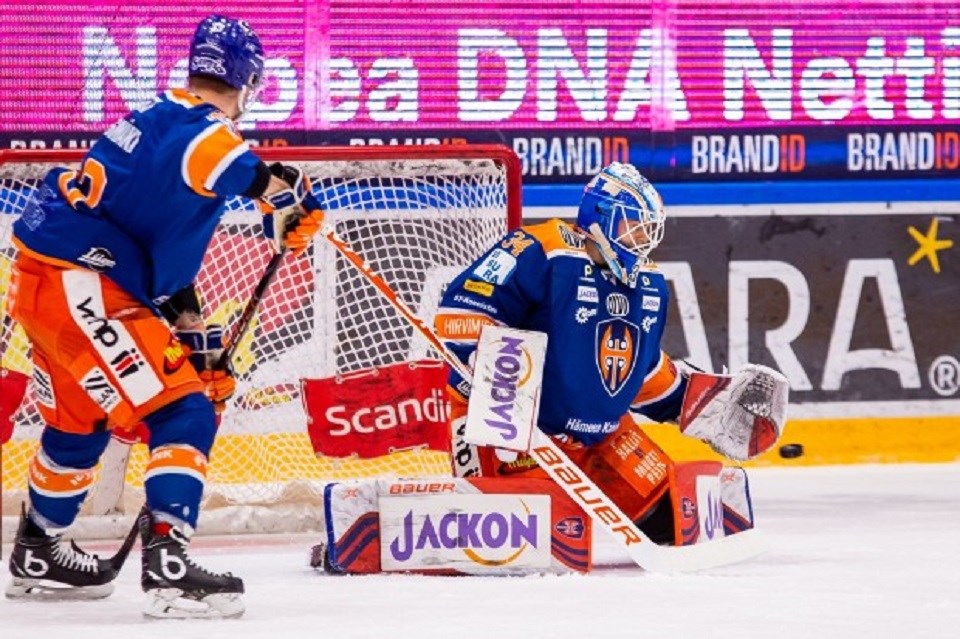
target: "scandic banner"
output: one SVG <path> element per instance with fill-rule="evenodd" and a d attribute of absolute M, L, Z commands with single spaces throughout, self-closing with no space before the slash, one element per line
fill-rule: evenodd
<path fill-rule="evenodd" d="M 308 430 L 315 453 L 330 457 L 346 458 L 354 455 L 365 459 L 383 456 L 398 451 L 424 446 L 430 450 L 449 451 L 450 443 L 446 425 L 449 419 L 449 404 L 445 390 L 448 375 L 446 365 L 437 361 L 408 362 L 347 373 L 329 378 L 303 380 L 301 397 L 308 417 Z"/>
<path fill-rule="evenodd" d="M 276 0 L 258 5 L 245 2 L 190 3 L 162 0 L 144 6 L 122 1 L 70 2 L 43 0 L 26 4 L 0 3 L 0 131 L 100 130 L 162 89 L 184 84 L 189 39 L 198 20 L 214 12 L 247 19 L 260 35 L 266 51 L 266 87 L 245 123 L 247 127 L 308 130 L 433 128 L 484 129 L 596 127 L 661 131 L 823 125 L 940 125 L 960 122 L 960 6 L 953 0 L 882 2 L 863 0 L 814 0 L 786 3 L 773 0 L 637 2 L 633 0 L 451 3 L 438 0 Z"/>

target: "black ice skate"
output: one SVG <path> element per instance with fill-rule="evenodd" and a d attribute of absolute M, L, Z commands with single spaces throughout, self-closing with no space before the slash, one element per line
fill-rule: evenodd
<path fill-rule="evenodd" d="M 101 559 L 82 550 L 72 540 L 68 545 L 61 540 L 61 536 L 49 536 L 28 520 L 25 511 L 21 508 L 21 518 L 9 564 L 12 579 L 5 591 L 7 597 L 13 599 L 40 599 L 63 600 L 100 599 L 109 596 L 113 590 L 112 582 L 116 577 L 133 544 L 135 537 L 130 534 L 118 553 L 110 559 Z"/>
<path fill-rule="evenodd" d="M 140 516 L 139 525 L 143 548 L 141 585 L 148 598 L 143 612 L 148 617 L 169 618 L 219 617 L 235 617 L 241 615 L 245 609 L 240 595 L 245 591 L 242 580 L 229 573 L 219 574 L 211 572 L 194 563 L 185 550 L 189 540 L 186 534 L 179 528 L 154 520 L 151 514 L 145 510 Z"/>

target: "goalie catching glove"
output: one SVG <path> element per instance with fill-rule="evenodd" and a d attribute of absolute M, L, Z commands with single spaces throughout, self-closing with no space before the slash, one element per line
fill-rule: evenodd
<path fill-rule="evenodd" d="M 224 348 L 222 327 L 212 323 L 203 330 L 179 330 L 177 336 L 187 353 L 190 362 L 197 372 L 200 379 L 205 385 L 205 393 L 213 404 L 215 411 L 218 415 L 224 412 L 227 402 L 233 395 L 236 389 L 236 381 L 228 365 L 227 370 L 215 368 Z"/>
<path fill-rule="evenodd" d="M 734 375 L 718 375 L 691 371 L 679 418 L 679 426 L 683 434 L 702 440 L 717 452 L 731 459 L 742 461 L 751 459 L 771 448 L 781 435 L 785 420 L 789 389 L 789 383 L 781 373 L 764 366 L 748 364 Z"/>
<path fill-rule="evenodd" d="M 271 174 L 289 184 L 289 188 L 262 197 L 260 203 L 264 215 L 263 226 L 265 236 L 273 241 L 278 251 L 288 248 L 296 257 L 304 252 L 323 223 L 324 214 L 317 199 L 312 193 L 310 180 L 299 167 L 275 162 L 270 167 Z"/>

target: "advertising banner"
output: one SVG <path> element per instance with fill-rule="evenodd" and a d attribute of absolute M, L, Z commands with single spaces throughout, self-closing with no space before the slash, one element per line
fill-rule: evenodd
<path fill-rule="evenodd" d="M 682 217 L 669 220 L 664 243 L 658 249 L 659 265 L 671 283 L 672 294 L 664 350 L 707 371 L 736 370 L 748 361 L 772 366 L 787 376 L 791 386 L 791 417 L 834 414 L 853 415 L 955 414 L 960 396 L 960 334 L 956 318 L 960 317 L 960 263 L 946 251 L 960 242 L 960 218 L 957 214 L 885 215 L 879 206 L 873 214 L 845 215 L 840 204 L 834 214 L 820 215 Z"/>
<path fill-rule="evenodd" d="M 188 7 L 166 0 L 140 7 L 121 2 L 69 3 L 48 0 L 30 4 L 30 12 L 7 2 L 0 10 L 0 144 L 13 147 L 81 144 L 165 87 L 184 85 L 189 38 L 198 20 L 214 11 L 247 19 L 260 35 L 267 53 L 265 87 L 242 125 L 267 140 L 294 144 L 507 141 L 519 154 L 530 182 L 575 182 L 612 160 L 629 160 L 655 180 L 718 180 L 950 175 L 960 166 L 960 5 L 950 0 L 931 0 L 894 3 L 856 0 L 785 3 L 766 0 L 699 2 L 684 0 L 639 4 L 631 0 L 534 3 L 474 3 L 281 0 L 257 7 L 244 2 L 195 3 Z"/>

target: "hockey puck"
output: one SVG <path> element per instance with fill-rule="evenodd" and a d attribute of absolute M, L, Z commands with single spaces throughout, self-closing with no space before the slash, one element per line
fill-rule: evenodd
<path fill-rule="evenodd" d="M 779 449 L 779 453 L 782 458 L 789 459 L 799 457 L 803 455 L 804 450 L 802 445 L 794 443 L 795 444 L 788 444 L 782 445 Z"/>

